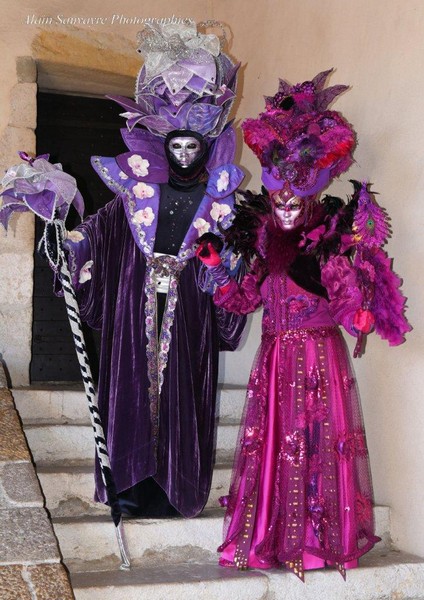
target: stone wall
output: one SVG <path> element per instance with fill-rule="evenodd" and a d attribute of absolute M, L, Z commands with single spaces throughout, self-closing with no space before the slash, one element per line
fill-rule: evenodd
<path fill-rule="evenodd" d="M 29 383 L 29 366 L 31 354 L 32 301 L 33 279 L 34 217 L 30 214 L 21 214 L 19 218 L 12 216 L 8 234 L 1 239 L 0 268 L 2 283 L 0 287 L 1 325 L 2 334 L 0 344 L 0 353 L 11 367 L 12 381 L 22 384 Z M 35 133 L 36 117 L 37 70 L 35 61 L 29 57 L 18 57 L 16 61 L 16 70 L 17 82 L 10 91 L 10 103 L 9 122 L 0 138 L 0 164 L 5 169 L 9 166 L 19 163 L 18 151 L 23 150 L 29 153 L 35 153 L 36 145 Z"/>
<path fill-rule="evenodd" d="M 134 52 L 133 44 L 124 40 L 114 44 L 102 38 L 95 40 L 77 33 L 71 34 L 59 33 L 51 35 L 41 32 L 33 41 L 33 56 L 16 57 L 16 84 L 11 88 L 8 124 L 0 137 L 0 171 L 20 162 L 18 150 L 36 155 L 37 89 L 66 93 L 104 97 L 106 93 L 132 96 L 135 76 L 140 65 L 140 61 Z M 31 353 L 33 273 L 34 229 L 34 218 L 32 214 L 26 213 L 12 216 L 7 236 L 1 233 L 0 266 L 2 281 L 0 288 L 0 353 L 9 366 L 12 386 L 28 385 Z"/>
<path fill-rule="evenodd" d="M 0 593 L 2 600 L 72 600 L 74 597 L 65 568 L 61 563 L 60 555 L 56 539 L 44 505 L 44 501 L 13 398 L 8 388 L 3 368 L 0 363 L 0 553 Z"/>

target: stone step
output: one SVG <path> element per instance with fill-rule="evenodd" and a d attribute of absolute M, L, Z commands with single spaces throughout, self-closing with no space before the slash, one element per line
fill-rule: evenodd
<path fill-rule="evenodd" d="M 165 571 L 161 566 L 149 567 L 134 567 L 129 571 L 109 570 L 98 572 L 71 573 L 71 580 L 76 600 L 138 600 L 142 599 L 161 600 L 228 600 L 263 600 L 267 597 L 268 585 L 268 578 L 260 572 L 240 572 L 234 569 L 224 569 L 215 562 L 191 563 L 168 566 Z"/>
<path fill-rule="evenodd" d="M 90 425 L 80 424 L 26 424 L 24 428 L 28 443 L 35 463 L 52 464 L 67 461 L 85 461 L 93 459 L 95 452 L 93 431 Z M 232 455 L 236 446 L 239 428 L 238 424 L 219 424 L 217 432 L 216 446 L 217 450 L 217 460 L 223 462 L 222 458 Z"/>
<path fill-rule="evenodd" d="M 38 422 L 46 424 L 53 423 L 65 423 L 84 424 L 89 423 L 89 416 L 86 397 L 80 384 L 65 387 L 61 386 L 48 385 L 41 387 L 28 387 L 16 388 L 12 390 L 13 395 L 17 409 L 24 424 L 34 424 Z M 217 401 L 218 405 L 217 412 L 221 421 L 229 423 L 239 422 L 244 404 L 246 391 L 245 387 L 226 385 L 218 387 Z"/>
<path fill-rule="evenodd" d="M 424 561 L 414 556 L 394 551 L 381 550 L 377 547 L 361 559 L 359 568 L 347 571 L 346 581 L 333 569 L 306 572 L 304 584 L 291 573 L 281 570 L 240 572 L 220 567 L 214 562 L 207 561 L 191 564 L 176 564 L 165 569 L 161 566 L 135 566 L 129 571 L 110 570 L 104 565 L 105 570 L 98 572 L 75 572 L 71 565 L 71 579 L 76 600 L 138 600 L 142 598 L 158 600 L 246 600 L 392 600 L 424 600 Z"/>
<path fill-rule="evenodd" d="M 143 519 L 124 519 L 124 527 L 130 554 L 135 563 L 154 564 L 160 556 L 161 563 L 172 562 L 177 558 L 178 562 L 211 559 L 216 556 L 216 550 L 222 540 L 224 508 L 205 509 L 199 517 L 191 519 L 171 518 Z M 115 536 L 115 529 L 109 515 L 54 518 L 53 523 L 65 563 L 69 561 L 90 564 L 97 561 L 112 560 L 115 556 L 115 567 L 119 562 L 119 551 Z M 390 534 L 389 511 L 387 507 L 375 507 L 376 532 L 382 539 L 379 546 L 386 549 L 390 544 Z"/>
<path fill-rule="evenodd" d="M 62 517 L 101 514 L 110 512 L 108 507 L 93 500 L 94 487 L 93 466 L 92 461 L 75 463 L 68 462 L 49 464 L 37 464 L 37 472 L 46 501 L 46 505 L 52 517 Z M 219 497 L 228 493 L 229 486 L 232 469 L 231 462 L 215 465 L 212 479 L 211 490 L 206 507 L 219 507 Z"/>

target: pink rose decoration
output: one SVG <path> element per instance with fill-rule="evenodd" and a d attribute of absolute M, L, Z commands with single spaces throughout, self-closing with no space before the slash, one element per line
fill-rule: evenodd
<path fill-rule="evenodd" d="M 197 229 L 199 237 L 205 233 L 209 231 L 210 227 L 210 223 L 209 223 L 202 218 L 197 218 L 195 222 L 194 221 L 193 226 Z"/>
<path fill-rule="evenodd" d="M 375 318 L 371 311 L 360 308 L 355 312 L 353 319 L 353 326 L 356 331 L 366 334 L 370 333 L 373 330 L 375 322 Z"/>
<path fill-rule="evenodd" d="M 130 167 L 135 175 L 141 177 L 145 177 L 148 173 L 148 167 L 151 165 L 147 159 L 143 159 L 140 155 L 135 154 L 127 159 L 127 162 Z"/>
<path fill-rule="evenodd" d="M 224 170 L 220 172 L 219 180 L 218 178 L 217 183 L 217 188 L 218 192 L 226 191 L 229 185 L 229 175 L 228 171 Z"/>
<path fill-rule="evenodd" d="M 79 276 L 79 283 L 83 283 L 89 280 L 91 280 L 92 277 L 91 272 L 91 268 L 93 265 L 93 261 L 89 259 L 83 266 L 80 271 Z"/>
<path fill-rule="evenodd" d="M 217 202 L 213 202 L 212 207 L 210 214 L 213 220 L 215 221 L 219 221 L 227 215 L 230 214 L 231 210 L 230 206 L 226 204 L 221 204 Z"/>
<path fill-rule="evenodd" d="M 150 226 L 154 220 L 155 216 L 151 207 L 147 207 L 144 209 L 139 210 L 134 213 L 133 222 L 138 223 L 148 226 Z"/>
<path fill-rule="evenodd" d="M 150 198 L 154 196 L 154 189 L 150 186 L 142 182 L 137 183 L 133 188 L 133 192 L 136 197 L 141 199 Z"/>

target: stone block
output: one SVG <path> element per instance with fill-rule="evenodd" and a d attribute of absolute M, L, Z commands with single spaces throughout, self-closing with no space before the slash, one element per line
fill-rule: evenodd
<path fill-rule="evenodd" d="M 25 432 L 36 463 L 41 462 L 50 462 L 52 463 L 63 460 L 75 460 L 79 461 L 87 459 L 93 459 L 95 452 L 94 436 L 91 426 L 59 425 L 52 426 L 44 425 L 27 426 Z"/>
<path fill-rule="evenodd" d="M 18 83 L 12 88 L 10 98 L 10 108 L 9 125 L 13 127 L 35 129 L 37 120 L 37 105 L 36 101 L 37 91 L 37 83 Z"/>
<path fill-rule="evenodd" d="M 63 565 L 59 564 L 53 565 L 41 565 L 28 567 L 27 571 L 37 600 L 74 600 L 74 595 L 68 577 Z"/>
<path fill-rule="evenodd" d="M 18 82 L 23 83 L 35 83 L 37 79 L 37 70 L 36 63 L 31 56 L 22 56 L 16 58 L 16 71 Z"/>
<path fill-rule="evenodd" d="M 59 563 L 60 559 L 56 540 L 53 533 L 52 527 L 46 512 L 43 508 L 21 508 L 17 509 L 2 509 L 0 516 L 0 565 L 27 563 L 41 564 L 46 563 Z"/>
<path fill-rule="evenodd" d="M 0 357 L 0 388 L 7 388 L 8 386 L 8 384 L 6 372 L 3 365 L 1 361 L 1 354 Z"/>
<path fill-rule="evenodd" d="M 25 213 L 15 213 L 10 219 L 7 233 L 2 226 L 0 229 L 0 254 L 10 253 L 11 254 L 16 254 L 15 262 L 20 259 L 20 255 L 25 254 L 33 258 L 34 246 L 34 239 L 35 231 L 34 223 L 35 215 L 29 211 Z M 14 162 L 18 162 L 15 157 Z"/>
<path fill-rule="evenodd" d="M 76 600 L 116 600 L 121 597 L 130 600 L 148 599 L 161 600 L 240 600 L 276 600 L 280 598 L 289 598 L 289 596 L 269 596 L 268 591 L 268 583 L 267 576 L 261 571 L 239 571 L 235 569 L 225 569 L 219 566 L 216 562 L 188 563 L 165 568 L 158 566 L 152 568 L 134 567 L 129 571 L 113 571 L 71 574 Z"/>
<path fill-rule="evenodd" d="M 219 386 L 217 398 L 217 403 L 219 408 L 218 413 L 220 422 L 240 422 L 246 397 L 246 386 Z"/>
<path fill-rule="evenodd" d="M 87 399 L 82 388 L 82 383 L 68 386 L 69 389 L 53 389 L 46 386 L 46 389 L 37 389 L 29 388 L 14 389 L 13 394 L 17 408 L 24 423 L 61 423 L 88 424 L 90 417 Z"/>
<path fill-rule="evenodd" d="M 15 401 L 16 407 L 24 423 L 34 423 L 38 421 L 43 422 L 56 421 L 60 421 L 62 417 L 62 400 L 64 392 L 60 390 L 59 391 L 43 390 L 27 388 L 28 389 L 13 389 L 12 393 Z"/>
<path fill-rule="evenodd" d="M 36 149 L 36 138 L 34 130 L 29 128 L 8 126 L 1 137 L 0 144 L 0 173 L 1 173 L 11 166 L 20 162 L 18 155 L 17 156 L 18 151 L 24 151 L 30 154 L 34 154 Z"/>
<path fill-rule="evenodd" d="M 27 337 L 27 343 L 26 348 L 23 344 L 22 347 L 8 348 L 7 359 L 10 365 L 9 372 L 11 381 L 13 385 L 29 385 L 29 366 L 31 358 L 31 349 L 30 345 L 31 339 Z M 27 336 L 31 335 L 31 330 L 29 329 Z"/>
<path fill-rule="evenodd" d="M 1 600 L 48 600 L 74 600 L 75 598 L 65 569 L 62 564 L 29 566 L 20 564 L 14 565 L 0 566 L 0 594 Z"/>
<path fill-rule="evenodd" d="M 28 462 L 14 462 L 0 465 L 0 507 L 8 508 L 17 507 L 43 507 L 44 501 L 36 474 L 32 463 Z"/>
<path fill-rule="evenodd" d="M 14 306 L 23 304 L 32 303 L 33 279 L 33 257 L 29 255 L 6 253 L 0 254 L 0 269 L 2 281 L 2 285 L 0 291 L 0 305 L 4 307 L 5 305 L 10 304 Z"/>
<path fill-rule="evenodd" d="M 0 566 L 0 592 L 2 600 L 33 600 L 33 596 L 30 592 L 27 584 L 22 575 L 22 565 L 10 565 L 6 566 Z"/>
<path fill-rule="evenodd" d="M 3 307 L 0 322 L 0 351 L 6 364 L 7 364 L 12 386 L 29 384 L 29 366 L 31 358 L 31 338 L 32 316 L 32 308 L 30 302 L 15 306 L 10 304 Z"/>
<path fill-rule="evenodd" d="M 8 390 L 4 388 L 0 390 L 0 430 L 2 434 L 0 437 L 0 462 L 15 461 L 30 461 L 30 456 L 19 418 L 14 406 L 11 394 Z"/>

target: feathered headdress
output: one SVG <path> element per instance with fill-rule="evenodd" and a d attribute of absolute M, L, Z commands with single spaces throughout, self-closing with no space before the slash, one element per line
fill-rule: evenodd
<path fill-rule="evenodd" d="M 313 195 L 327 186 L 330 180 L 348 169 L 353 162 L 352 155 L 356 142 L 353 127 L 338 113 L 328 109 L 329 104 L 349 86 L 341 85 L 324 88 L 326 80 L 332 70 L 328 70 L 317 75 L 313 80 L 292 86 L 284 80 L 280 80 L 278 92 L 272 97 L 265 97 L 266 109 L 257 119 L 247 119 L 242 124 L 245 142 L 258 157 L 262 165 L 262 180 L 267 190 L 278 190 L 288 186 L 294 194 L 301 196 Z"/>

